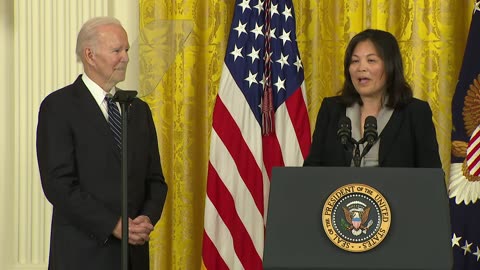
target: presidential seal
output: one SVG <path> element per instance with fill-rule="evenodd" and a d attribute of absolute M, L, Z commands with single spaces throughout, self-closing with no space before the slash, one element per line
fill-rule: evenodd
<path fill-rule="evenodd" d="M 329 239 L 338 247 L 350 252 L 363 252 L 374 248 L 384 240 L 389 230 L 391 222 L 391 212 L 387 201 L 380 192 L 370 186 L 362 184 L 348 184 L 337 189 L 328 197 L 324 205 L 322 213 L 322 220 L 324 229 Z"/>

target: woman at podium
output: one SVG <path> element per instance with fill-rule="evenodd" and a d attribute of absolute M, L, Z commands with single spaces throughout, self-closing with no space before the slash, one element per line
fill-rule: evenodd
<path fill-rule="evenodd" d="M 324 98 L 318 114 L 312 140 L 310 152 L 304 163 L 305 166 L 410 167 L 441 168 L 438 146 L 435 129 L 432 119 L 432 112 L 427 102 L 414 98 L 410 85 L 406 82 L 400 50 L 396 39 L 391 33 L 379 30 L 368 29 L 354 36 L 349 43 L 346 49 L 344 61 L 344 74 L 345 80 L 342 88 L 337 96 Z"/>

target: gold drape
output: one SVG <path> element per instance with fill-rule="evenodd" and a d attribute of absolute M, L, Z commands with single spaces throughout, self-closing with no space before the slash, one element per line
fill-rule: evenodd
<path fill-rule="evenodd" d="M 163 168 L 169 187 L 167 200 L 162 217 L 152 236 L 151 247 L 151 269 L 199 269 L 201 265 L 201 251 L 205 194 L 212 110 L 218 88 L 231 20 L 235 6 L 235 0 L 140 0 L 140 83 L 145 99 L 151 106 L 157 129 Z M 293 0 L 296 14 L 298 43 L 305 71 L 310 122 L 313 127 L 323 97 L 334 95 L 341 86 L 343 75 L 343 54 L 350 37 L 366 28 L 376 28 L 390 31 L 398 38 L 403 55 L 407 78 L 413 87 L 415 96 L 428 101 L 432 109 L 444 168 L 448 173 L 451 123 L 450 104 L 458 75 L 473 7 L 473 1 L 459 0 Z"/>

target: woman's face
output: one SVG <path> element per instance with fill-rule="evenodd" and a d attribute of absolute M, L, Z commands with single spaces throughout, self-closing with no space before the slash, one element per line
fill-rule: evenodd
<path fill-rule="evenodd" d="M 366 41 L 359 42 L 354 49 L 349 67 L 349 71 L 352 82 L 356 90 L 362 98 L 382 98 L 386 90 L 386 78 L 384 62 L 378 53 L 373 43 L 369 40 L 364 40 Z"/>

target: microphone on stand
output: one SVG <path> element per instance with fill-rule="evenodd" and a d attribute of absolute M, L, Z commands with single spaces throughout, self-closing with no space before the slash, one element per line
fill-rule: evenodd
<path fill-rule="evenodd" d="M 374 144 L 378 137 L 377 128 L 377 121 L 375 117 L 373 116 L 368 116 L 367 118 L 366 116 L 364 127 L 364 137 L 368 144 Z"/>
<path fill-rule="evenodd" d="M 373 116 L 369 116 L 365 119 L 364 128 L 364 137 L 362 140 L 367 142 L 367 144 L 363 150 L 361 156 L 362 159 L 368 152 L 378 139 L 377 125 L 377 121 L 375 117 Z"/>
<path fill-rule="evenodd" d="M 337 136 L 342 144 L 346 146 L 348 142 L 352 139 L 351 130 L 351 120 L 347 117 L 346 116 L 341 118 L 338 125 L 339 125 L 338 131 L 337 132 Z"/>
<path fill-rule="evenodd" d="M 364 128 L 364 136 L 360 141 L 356 141 L 352 136 L 351 127 L 351 121 L 348 117 L 344 116 L 339 121 L 337 133 L 337 137 L 344 146 L 346 150 L 352 150 L 347 147 L 350 143 L 354 145 L 353 154 L 353 161 L 355 167 L 360 167 L 361 160 L 368 152 L 378 139 L 377 124 L 377 119 L 373 116 L 369 116 L 365 119 Z M 364 145 L 365 141 L 367 144 L 360 155 L 360 144 Z"/>
<path fill-rule="evenodd" d="M 367 145 L 364 148 L 361 155 L 360 154 L 360 159 L 364 157 L 369 151 L 376 142 L 378 138 L 377 123 L 377 119 L 373 116 L 369 116 L 365 119 L 364 130 L 364 136 L 362 140 L 363 142 L 367 141 Z"/>
<path fill-rule="evenodd" d="M 348 151 L 352 151 L 352 150 L 349 146 L 353 145 L 354 148 L 353 159 L 355 167 L 359 167 L 361 158 L 360 156 L 359 143 L 352 137 L 351 126 L 351 121 L 348 117 L 344 116 L 339 121 L 339 127 L 337 133 L 337 137 L 344 146 L 345 150 Z"/>

